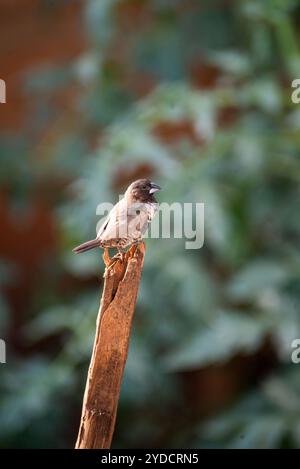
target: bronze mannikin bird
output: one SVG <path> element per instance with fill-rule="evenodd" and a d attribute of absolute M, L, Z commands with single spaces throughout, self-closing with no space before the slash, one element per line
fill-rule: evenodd
<path fill-rule="evenodd" d="M 131 184 L 127 189 L 124 196 L 113 208 L 110 212 L 107 218 L 100 228 L 95 239 L 85 242 L 72 250 L 76 253 L 81 253 L 94 248 L 99 247 L 104 248 L 108 257 L 107 248 L 117 248 L 121 259 L 124 252 L 124 249 L 140 242 L 147 229 L 148 225 L 152 220 L 158 208 L 158 204 L 153 194 L 162 189 L 148 179 L 139 179 Z"/>

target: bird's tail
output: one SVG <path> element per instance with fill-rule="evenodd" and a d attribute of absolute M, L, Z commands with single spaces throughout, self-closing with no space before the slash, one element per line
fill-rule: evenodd
<path fill-rule="evenodd" d="M 100 240 L 98 239 L 95 239 L 88 241 L 78 246 L 73 249 L 73 252 L 77 253 L 81 253 L 100 246 Z"/>

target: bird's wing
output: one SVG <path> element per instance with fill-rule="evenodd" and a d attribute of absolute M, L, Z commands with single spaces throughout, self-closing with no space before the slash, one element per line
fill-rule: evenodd
<path fill-rule="evenodd" d="M 107 219 L 101 227 L 98 233 L 97 238 L 103 241 L 119 238 L 127 238 L 129 229 L 128 226 L 132 218 L 127 206 L 125 199 L 122 199 L 115 205 L 109 214 Z"/>
<path fill-rule="evenodd" d="M 152 204 L 136 203 L 128 205 L 125 199 L 122 199 L 116 204 L 110 212 L 107 218 L 98 231 L 97 238 L 102 241 L 106 241 L 118 238 L 131 240 L 140 238 L 145 233 L 157 210 L 159 204 Z"/>
<path fill-rule="evenodd" d="M 109 226 L 115 223 L 116 217 L 116 213 L 118 209 L 118 205 L 120 204 L 120 200 L 112 209 L 109 213 L 107 217 L 104 221 L 102 225 L 100 227 L 97 233 L 97 239 L 99 239 L 101 240 L 103 235 L 105 235 L 105 234 L 109 228 Z"/>
<path fill-rule="evenodd" d="M 148 204 L 136 203 L 127 205 L 126 200 L 122 198 L 113 208 L 109 214 L 107 219 L 101 227 L 98 233 L 97 238 L 103 241 L 119 238 L 130 240 L 140 238 L 145 232 L 147 230 L 148 224 L 152 219 L 157 209 L 156 204 Z"/>
<path fill-rule="evenodd" d="M 100 239 L 101 237 L 101 236 L 107 227 L 109 220 L 109 215 L 104 221 L 102 225 L 100 227 L 97 233 L 96 239 Z"/>

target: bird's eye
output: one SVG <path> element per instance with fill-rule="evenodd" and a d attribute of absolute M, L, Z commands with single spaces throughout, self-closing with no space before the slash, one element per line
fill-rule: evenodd
<path fill-rule="evenodd" d="M 139 215 L 140 214 L 140 210 L 136 210 L 136 214 Z"/>

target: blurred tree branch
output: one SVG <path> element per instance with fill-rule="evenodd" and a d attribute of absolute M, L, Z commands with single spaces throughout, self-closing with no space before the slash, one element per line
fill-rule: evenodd
<path fill-rule="evenodd" d="M 110 448 L 113 435 L 122 379 L 127 357 L 131 328 L 143 265 L 145 252 L 145 245 L 141 244 L 135 248 L 131 248 L 122 262 L 117 262 L 112 272 L 106 271 L 105 283 L 98 316 L 94 346 L 88 374 L 83 404 L 82 414 L 78 438 L 76 444 L 76 449 L 87 449 Z"/>

